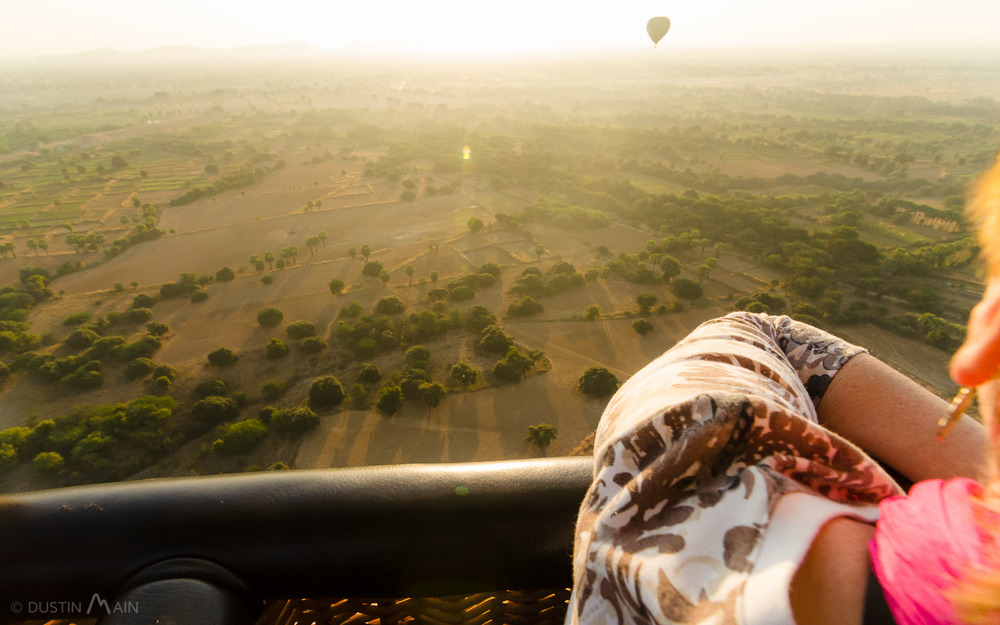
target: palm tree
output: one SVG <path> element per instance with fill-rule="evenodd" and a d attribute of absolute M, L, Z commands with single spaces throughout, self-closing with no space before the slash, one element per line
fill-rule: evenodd
<path fill-rule="evenodd" d="M 412 286 L 412 281 L 415 270 L 412 264 L 408 264 L 405 268 L 405 271 L 409 278 L 409 285 Z"/>
<path fill-rule="evenodd" d="M 264 260 L 269 264 L 269 268 L 273 270 L 273 265 L 275 258 L 273 253 L 271 252 L 266 252 L 264 256 Z"/>
<path fill-rule="evenodd" d="M 535 253 L 538 258 L 538 262 L 540 263 L 540 257 L 546 253 L 546 249 L 543 245 L 539 244 L 535 246 Z"/>
<path fill-rule="evenodd" d="M 29 239 L 27 242 L 27 246 L 29 250 L 31 250 L 35 251 L 35 255 L 37 256 L 37 250 L 38 244 L 36 240 L 34 239 Z"/>
<path fill-rule="evenodd" d="M 260 258 L 257 254 L 252 254 L 249 259 L 250 265 L 254 267 L 259 273 L 262 267 L 262 263 Z"/>
<path fill-rule="evenodd" d="M 328 239 L 328 235 L 326 231 L 320 231 L 317 236 L 319 240 L 322 244 L 325 249 L 326 240 Z"/>
<path fill-rule="evenodd" d="M 353 260 L 357 257 L 357 249 L 353 247 L 349 247 L 348 252 L 349 258 Z"/>
<path fill-rule="evenodd" d="M 366 244 L 361 247 L 361 254 L 367 264 L 368 258 L 372 251 L 371 246 Z"/>

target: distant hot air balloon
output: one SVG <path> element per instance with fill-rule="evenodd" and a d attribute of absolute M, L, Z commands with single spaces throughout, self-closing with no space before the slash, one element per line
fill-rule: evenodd
<path fill-rule="evenodd" d="M 668 17 L 657 16 L 650 19 L 647 24 L 647 33 L 654 43 L 654 48 L 670 29 L 671 23 Z"/>

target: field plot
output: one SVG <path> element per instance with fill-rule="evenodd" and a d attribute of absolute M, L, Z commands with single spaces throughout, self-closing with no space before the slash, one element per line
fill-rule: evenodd
<path fill-rule="evenodd" d="M 942 68 L 879 64 L 758 66 L 745 64 L 511 66 L 500 73 L 381 67 L 369 73 L 329 66 L 310 75 L 255 70 L 193 80 L 178 72 L 151 91 L 120 77 L 103 86 L 80 83 L 77 107 L 67 107 L 58 89 L 9 93 L 12 126 L 0 125 L 0 285 L 0 424 L 0 491 L 157 476 L 411 462 L 451 462 L 568 454 L 594 431 L 608 396 L 588 397 L 577 388 L 583 372 L 594 365 L 623 381 L 707 319 L 738 309 L 797 316 L 856 341 L 942 396 L 953 390 L 944 365 L 963 337 L 966 317 L 982 287 L 975 263 L 978 251 L 960 206 L 971 179 L 991 161 L 1000 127 L 1000 103 L 966 100 L 970 75 L 1000 94 L 1000 73 L 975 62 Z M 541 424 L 555 427 L 558 436 L 545 448 L 527 443 L 527 427 Z M 940 81 L 938 101 L 904 92 L 930 76 Z"/>

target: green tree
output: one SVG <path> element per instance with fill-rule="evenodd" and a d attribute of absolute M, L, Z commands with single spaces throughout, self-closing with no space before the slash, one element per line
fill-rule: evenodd
<path fill-rule="evenodd" d="M 270 420 L 270 427 L 279 433 L 288 436 L 293 436 L 302 434 L 318 426 L 320 421 L 318 416 L 310 409 L 301 405 L 300 407 L 284 410 L 280 410 L 273 413 Z"/>
<path fill-rule="evenodd" d="M 239 408 L 235 399 L 229 397 L 215 396 L 210 396 L 196 402 L 192 407 L 192 412 L 195 417 L 204 424 L 209 425 L 215 425 L 235 418 L 238 414 Z"/>
<path fill-rule="evenodd" d="M 650 322 L 644 319 L 638 319 L 632 323 L 632 327 L 634 331 L 643 336 L 651 332 L 654 328 Z"/>
<path fill-rule="evenodd" d="M 541 423 L 542 424 L 532 425 L 527 427 L 528 433 L 526 440 L 527 443 L 536 447 L 545 455 L 547 449 L 553 440 L 557 439 L 557 428 L 551 424 Z"/>
<path fill-rule="evenodd" d="M 325 249 L 326 242 L 328 239 L 328 235 L 326 231 L 320 231 L 317 236 L 317 237 Z M 317 202 L 317 206 L 320 206 L 319 202 Z"/>
<path fill-rule="evenodd" d="M 378 382 L 382 379 L 382 375 L 377 366 L 370 363 L 364 363 L 361 367 L 358 376 L 358 381 L 364 384 L 374 384 Z"/>
<path fill-rule="evenodd" d="M 343 387 L 338 379 L 333 376 L 324 376 L 314 380 L 309 390 L 309 405 L 315 408 L 325 408 L 341 404 L 344 400 L 345 394 Z"/>
<path fill-rule="evenodd" d="M 682 267 L 681 263 L 675 258 L 671 256 L 663 256 L 660 260 L 660 268 L 662 271 L 662 279 L 668 283 L 681 273 Z"/>
<path fill-rule="evenodd" d="M 546 248 L 543 245 L 539 244 L 535 246 L 534 252 L 537 258 L 537 262 L 540 263 L 541 256 L 547 252 Z"/>
<path fill-rule="evenodd" d="M 437 407 L 448 393 L 442 384 L 435 382 L 423 383 L 418 387 L 418 396 L 431 408 Z"/>
<path fill-rule="evenodd" d="M 287 390 L 287 382 L 284 380 L 271 380 L 262 384 L 261 391 L 263 398 L 268 401 L 272 401 L 281 397 Z"/>
<path fill-rule="evenodd" d="M 363 244 L 361 248 L 361 255 L 365 261 L 367 263 L 372 250 L 371 246 L 367 244 Z"/>
<path fill-rule="evenodd" d="M 580 378 L 578 382 L 578 389 L 587 395 L 592 397 L 599 398 L 608 396 L 614 393 L 618 389 L 619 381 L 615 375 L 606 368 L 594 365 L 588 368 Z"/>
<path fill-rule="evenodd" d="M 478 371 L 468 364 L 463 362 L 459 362 L 452 366 L 450 373 L 451 380 L 455 383 L 467 386 L 475 383 L 478 377 Z"/>
<path fill-rule="evenodd" d="M 469 219 L 467 223 L 468 229 L 474 234 L 478 233 L 485 225 L 484 221 L 479 218 L 474 216 Z"/>
<path fill-rule="evenodd" d="M 38 474 L 48 477 L 55 477 L 61 473 L 65 463 L 62 455 L 53 451 L 48 451 L 37 454 L 32 461 L 33 467 Z"/>
<path fill-rule="evenodd" d="M 221 437 L 212 444 L 212 450 L 217 453 L 232 455 L 242 455 L 250 452 L 263 440 L 269 428 L 259 418 L 250 418 L 223 427 Z"/>
<path fill-rule="evenodd" d="M 279 325 L 283 319 L 284 315 L 279 309 L 272 307 L 267 307 L 259 311 L 257 315 L 257 320 L 261 326 L 270 328 Z"/>
<path fill-rule="evenodd" d="M 221 367 L 234 365 L 237 361 L 238 357 L 232 350 L 223 347 L 215 350 L 207 355 L 208 361 L 213 366 Z"/>
<path fill-rule="evenodd" d="M 343 280 L 336 278 L 331 280 L 329 284 L 329 288 L 332 295 L 338 295 L 342 293 L 344 288 L 345 288 L 345 284 Z"/>
<path fill-rule="evenodd" d="M 703 292 L 702 287 L 699 283 L 689 279 L 680 277 L 673 280 L 671 287 L 672 292 L 678 297 L 684 299 L 696 299 L 702 296 Z"/>
<path fill-rule="evenodd" d="M 381 388 L 378 398 L 376 405 L 380 412 L 388 416 L 394 415 L 403 406 L 403 393 L 399 386 L 392 385 Z"/>
<path fill-rule="evenodd" d="M 299 340 L 316 335 L 316 330 L 314 324 L 302 320 L 289 323 L 285 330 L 287 335 L 292 339 Z"/>
<path fill-rule="evenodd" d="M 383 285 L 386 286 L 390 278 L 390 273 L 387 269 L 383 269 L 379 272 L 378 276 Z"/>
<path fill-rule="evenodd" d="M 270 340 L 265 349 L 266 353 L 266 358 L 270 360 L 275 360 L 288 355 L 289 349 L 281 340 L 275 337 Z"/>
<path fill-rule="evenodd" d="M 409 279 L 409 286 L 412 286 L 412 282 L 413 276 L 415 272 L 414 266 L 411 264 L 407 264 L 405 268 L 405 272 Z"/>
<path fill-rule="evenodd" d="M 649 314 L 650 310 L 657 302 L 657 298 L 655 295 L 648 293 L 644 293 L 636 296 L 636 303 L 640 306 L 641 314 Z"/>
<path fill-rule="evenodd" d="M 269 269 L 273 270 L 274 266 L 275 257 L 272 252 L 266 252 L 264 255 L 264 261 L 268 263 Z"/>
<path fill-rule="evenodd" d="M 235 278 L 235 273 L 230 267 L 224 267 L 217 271 L 215 276 L 217 281 L 221 282 L 230 281 Z"/>
<path fill-rule="evenodd" d="M 593 304 L 586 307 L 584 317 L 588 320 L 593 320 L 599 318 L 601 311 L 600 305 Z"/>

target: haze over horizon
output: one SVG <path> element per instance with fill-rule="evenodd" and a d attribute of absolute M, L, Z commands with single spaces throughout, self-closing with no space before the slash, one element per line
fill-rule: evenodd
<path fill-rule="evenodd" d="M 210 3 L 180 0 L 162 6 L 121 0 L 98 0 L 84 5 L 68 0 L 39 0 L 5 8 L 5 37 L 0 42 L 0 58 L 13 59 L 72 54 L 102 49 L 133 52 L 173 46 L 220 49 L 300 43 L 329 52 L 348 46 L 377 49 L 381 44 L 393 49 L 452 55 L 566 53 L 605 50 L 637 51 L 653 46 L 644 33 L 647 18 L 666 14 L 674 24 L 660 47 L 680 49 L 804 46 L 835 48 L 918 48 L 927 50 L 976 47 L 997 48 L 995 25 L 1000 22 L 1000 4 L 971 0 L 956 0 L 943 9 L 939 2 L 891 0 L 876 2 L 849 0 L 833 5 L 780 0 L 763 0 L 752 5 L 732 0 L 677 4 L 639 0 L 624 6 L 584 1 L 567 11 L 563 6 L 517 0 L 495 5 L 443 0 L 420 4 L 389 0 L 320 6 L 301 0 L 289 0 L 278 9 L 262 0 Z"/>

